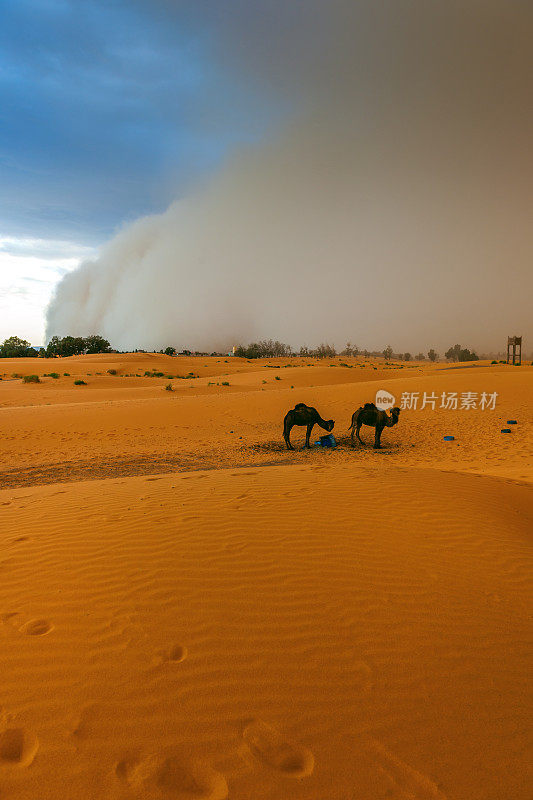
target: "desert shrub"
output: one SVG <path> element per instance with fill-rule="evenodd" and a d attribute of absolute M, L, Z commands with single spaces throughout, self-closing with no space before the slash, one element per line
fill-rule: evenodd
<path fill-rule="evenodd" d="M 220 384 L 223 386 L 230 386 L 230 383 L 226 381 L 224 381 Z"/>
<path fill-rule="evenodd" d="M 31 375 L 25 375 L 23 378 L 23 382 L 26 383 L 40 383 L 40 379 L 38 375 L 33 374 Z"/>
<path fill-rule="evenodd" d="M 170 391 L 170 392 L 174 391 L 171 383 L 170 383 L 166 385 L 165 388 L 166 391 Z"/>
<path fill-rule="evenodd" d="M 108 369 L 107 372 L 108 374 L 113 375 L 117 375 L 117 370 L 115 369 Z"/>
<path fill-rule="evenodd" d="M 63 373 L 64 376 L 70 377 L 70 373 L 64 372 L 66 373 Z"/>
<path fill-rule="evenodd" d="M 86 382 L 80 379 L 78 379 L 74 381 L 74 385 L 87 385 Z"/>
<path fill-rule="evenodd" d="M 153 375 L 153 377 L 164 377 L 164 373 L 162 372 L 154 372 Z"/>
<path fill-rule="evenodd" d="M 53 378 L 54 379 L 59 379 L 60 375 L 58 374 L 60 373 L 52 372 L 50 374 L 49 372 L 49 377 Z"/>
<path fill-rule="evenodd" d="M 493 360 L 492 359 L 491 364 L 496 364 L 498 363 L 497 360 Z"/>
<path fill-rule="evenodd" d="M 281 377 L 279 376 L 275 376 L 275 380 L 280 381 L 281 379 Z"/>

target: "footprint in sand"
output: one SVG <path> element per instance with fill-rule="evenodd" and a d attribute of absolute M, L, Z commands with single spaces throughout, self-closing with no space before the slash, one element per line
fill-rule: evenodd
<path fill-rule="evenodd" d="M 29 621 L 20 627 L 19 631 L 27 635 L 36 636 L 42 636 L 47 634 L 52 631 L 54 626 L 47 619 L 34 619 Z"/>
<path fill-rule="evenodd" d="M 173 663 L 180 663 L 186 659 L 188 652 L 186 646 L 177 644 L 172 647 L 165 655 L 165 661 Z"/>
<path fill-rule="evenodd" d="M 184 661 L 188 655 L 188 648 L 184 645 L 176 644 L 167 649 L 157 651 L 152 660 L 152 667 L 161 667 L 166 664 L 178 664 Z"/>
<path fill-rule="evenodd" d="M 1 613 L 0 616 L 0 623 L 3 624 L 10 624 L 14 617 L 18 616 L 18 612 L 7 612 L 5 613 Z"/>
<path fill-rule="evenodd" d="M 314 767 L 314 756 L 307 748 L 287 740 L 275 729 L 260 720 L 253 720 L 245 726 L 243 733 L 243 739 L 254 756 L 270 767 L 288 776 L 298 778 L 310 775 Z"/>
<path fill-rule="evenodd" d="M 373 687 L 373 675 L 372 670 L 366 662 L 358 660 L 353 663 L 353 674 L 358 691 L 361 696 L 367 695 Z"/>
<path fill-rule="evenodd" d="M 416 798 L 416 800 L 447 800 L 446 796 L 429 776 L 416 770 L 403 761 L 390 751 L 378 740 L 372 738 L 367 741 L 367 749 L 376 764 L 388 777 L 394 787 L 399 791 L 402 798 Z"/>
<path fill-rule="evenodd" d="M 37 752 L 39 745 L 37 737 L 33 734 L 21 728 L 8 728 L 0 733 L 0 766 L 29 766 L 32 762 Z"/>
<path fill-rule="evenodd" d="M 176 800 L 225 800 L 228 795 L 228 786 L 224 776 L 207 765 L 199 762 L 193 762 L 171 755 L 151 754 L 142 759 L 124 760 L 116 765 L 115 772 L 118 778 L 127 783 L 140 799 L 154 796 Z"/>

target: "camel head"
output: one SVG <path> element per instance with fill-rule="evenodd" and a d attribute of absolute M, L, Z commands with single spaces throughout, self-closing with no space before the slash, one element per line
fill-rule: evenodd
<path fill-rule="evenodd" d="M 334 425 L 334 420 L 327 420 L 326 423 L 325 429 L 329 432 L 333 429 Z"/>
<path fill-rule="evenodd" d="M 401 409 L 399 407 L 395 407 L 391 409 L 390 414 L 391 418 L 394 419 L 394 422 L 397 423 L 399 418 L 400 412 Z"/>

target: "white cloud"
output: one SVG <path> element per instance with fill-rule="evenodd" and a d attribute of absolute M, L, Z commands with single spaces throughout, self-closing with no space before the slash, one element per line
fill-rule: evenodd
<path fill-rule="evenodd" d="M 0 342 L 9 336 L 16 335 L 26 339 L 36 345 L 42 344 L 44 339 L 44 319 L 45 311 L 55 286 L 64 275 L 77 267 L 80 261 L 94 255 L 94 250 L 88 247 L 65 241 L 28 238 L 0 237 Z"/>

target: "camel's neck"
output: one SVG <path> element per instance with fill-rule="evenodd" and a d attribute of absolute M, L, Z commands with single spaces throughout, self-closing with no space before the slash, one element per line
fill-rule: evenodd
<path fill-rule="evenodd" d="M 386 426 L 391 427 L 398 423 L 398 416 L 396 415 L 389 415 L 386 422 Z"/>
<path fill-rule="evenodd" d="M 319 417 L 318 421 L 317 421 L 320 426 L 321 427 L 325 430 L 327 430 L 327 422 L 320 417 Z"/>

